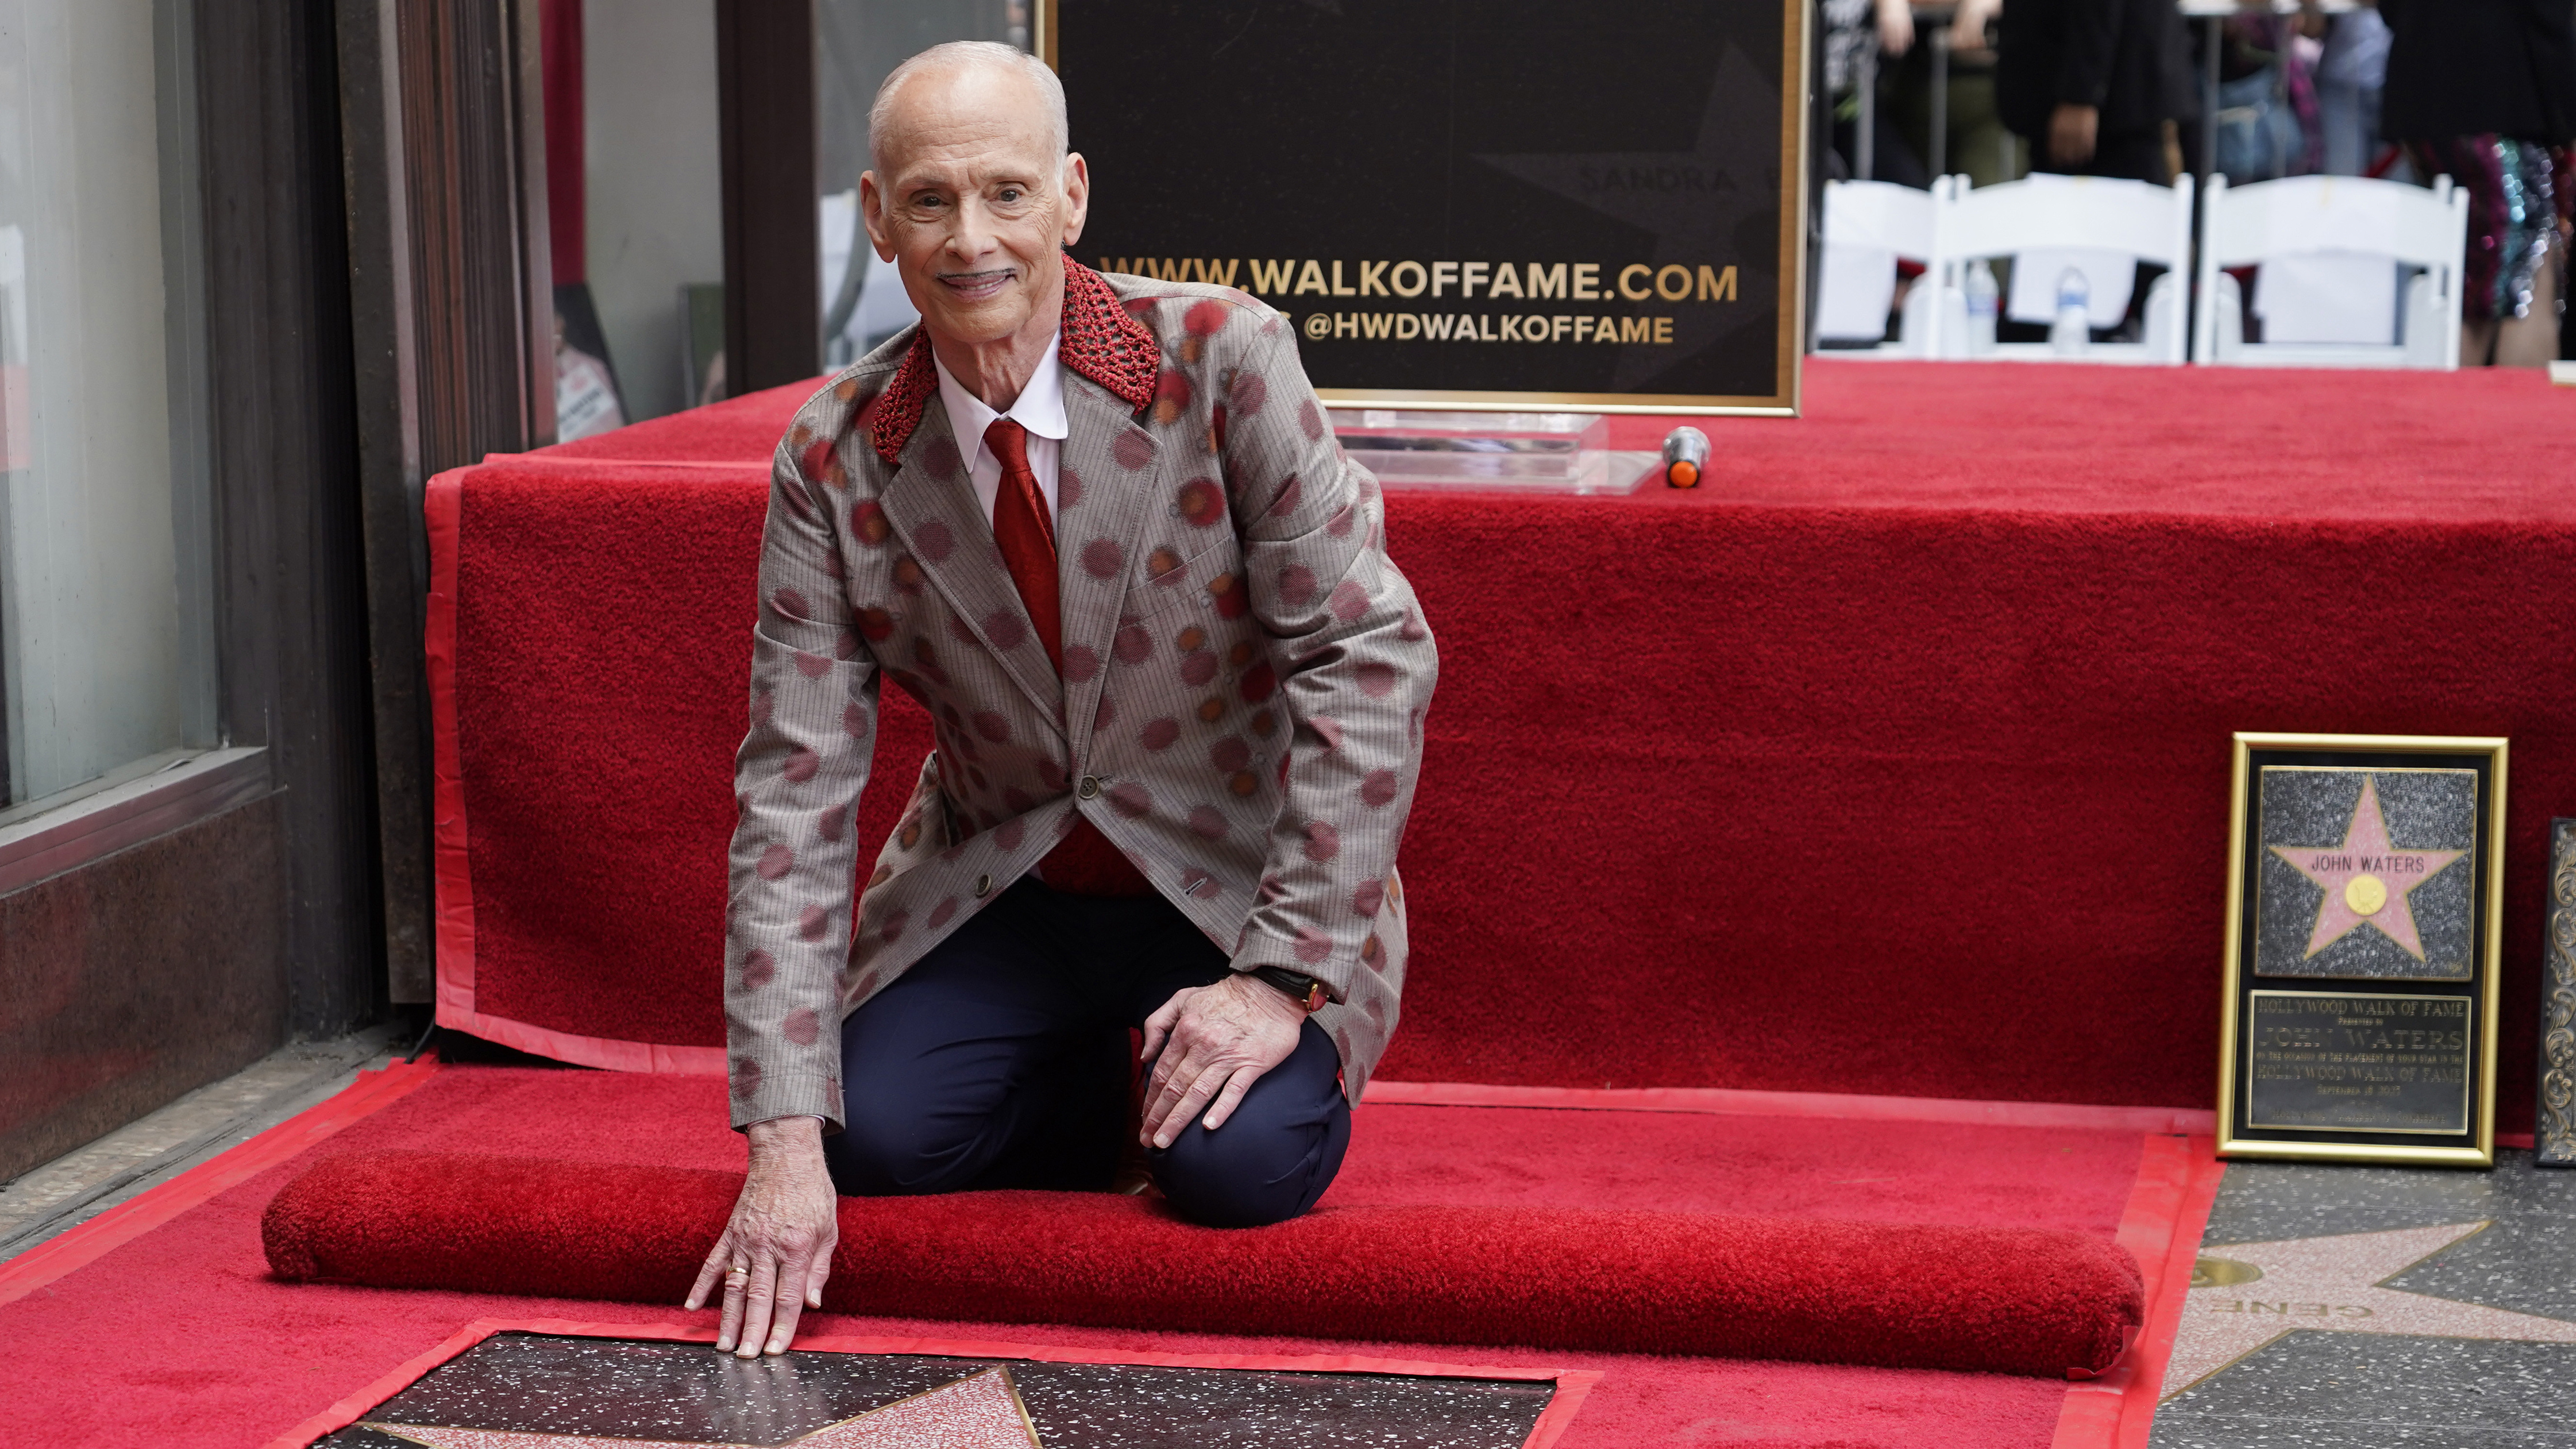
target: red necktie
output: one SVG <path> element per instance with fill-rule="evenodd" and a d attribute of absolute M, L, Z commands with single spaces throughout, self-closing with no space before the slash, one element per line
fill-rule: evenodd
<path fill-rule="evenodd" d="M 1002 466 L 992 528 L 1005 565 L 1034 628 L 1057 673 L 1062 676 L 1062 653 L 1057 551 L 1052 519 L 1027 457 L 1025 428 L 1006 416 L 995 420 L 985 432 L 984 442 Z M 1048 887 L 1073 894 L 1123 896 L 1152 894 L 1153 888 L 1135 866 L 1086 819 L 1078 816 L 1074 830 L 1043 859 L 1038 870 Z"/>
<path fill-rule="evenodd" d="M 1060 676 L 1062 668 L 1057 549 L 1047 505 L 1027 458 L 1025 428 L 1011 417 L 997 418 L 987 429 L 983 440 L 1000 464 L 1001 474 L 993 516 L 993 529 L 1002 557 L 1037 635 Z"/>

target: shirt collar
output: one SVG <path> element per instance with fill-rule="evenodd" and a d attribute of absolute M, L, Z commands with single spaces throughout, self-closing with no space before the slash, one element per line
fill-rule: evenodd
<path fill-rule="evenodd" d="M 1162 356 L 1154 334 L 1128 310 L 1116 290 L 1098 273 L 1068 256 L 1062 258 L 1066 282 L 1059 334 L 1071 339 L 1060 362 L 1063 369 L 1080 375 L 1138 411 L 1148 406 L 1156 395 Z M 901 466 L 902 454 L 940 383 L 929 339 L 916 323 L 912 340 L 896 373 L 862 415 L 876 453 L 890 466 Z M 1140 310 L 1150 310 L 1150 299 L 1138 298 Z"/>
<path fill-rule="evenodd" d="M 1000 417 L 1009 416 L 1035 436 L 1062 441 L 1070 435 L 1064 403 L 1059 333 L 1052 337 L 1033 374 L 1007 412 L 997 412 L 965 387 L 933 356 L 942 400 L 961 445 L 980 443 L 991 423 Z"/>

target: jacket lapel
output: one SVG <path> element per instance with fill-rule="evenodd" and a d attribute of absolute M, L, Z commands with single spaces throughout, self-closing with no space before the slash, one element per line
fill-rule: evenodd
<path fill-rule="evenodd" d="M 902 449 L 898 470 L 881 494 L 881 507 L 905 546 L 958 616 L 962 618 L 1042 716 L 1063 733 L 1063 689 L 1003 564 L 989 523 L 983 516 L 944 407 L 928 406 Z M 946 647 L 948 640 L 935 640 L 932 647 Z"/>
<path fill-rule="evenodd" d="M 1067 670 L 1065 713 L 1076 774 L 1083 769 L 1130 578 L 1134 576 L 1143 524 L 1160 499 L 1168 497 L 1162 452 L 1147 430 L 1137 425 L 1126 402 L 1091 380 L 1067 370 L 1065 397 L 1070 434 L 1060 454 L 1057 532 L 1060 605 Z M 1061 504 L 1066 474 L 1078 480 L 1079 500 L 1069 507 Z"/>

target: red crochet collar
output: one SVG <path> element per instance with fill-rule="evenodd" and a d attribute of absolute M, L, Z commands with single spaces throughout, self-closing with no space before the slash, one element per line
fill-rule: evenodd
<path fill-rule="evenodd" d="M 1131 408 L 1143 408 L 1153 401 L 1161 364 L 1159 346 L 1152 332 L 1124 307 L 1101 274 L 1065 256 L 1065 297 L 1061 323 L 1060 357 L 1063 365 L 1125 400 Z"/>
<path fill-rule="evenodd" d="M 1059 356 L 1064 367 L 1098 384 L 1136 409 L 1152 402 L 1161 361 L 1159 347 L 1151 331 L 1128 312 L 1100 274 L 1067 256 L 1063 260 L 1065 277 Z M 918 330 L 899 370 L 871 410 L 868 426 L 873 447 L 886 462 L 893 465 L 916 429 L 939 382 L 927 334 Z"/>

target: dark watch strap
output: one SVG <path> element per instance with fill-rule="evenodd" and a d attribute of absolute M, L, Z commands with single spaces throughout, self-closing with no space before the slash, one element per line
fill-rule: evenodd
<path fill-rule="evenodd" d="M 1252 974 L 1290 997 L 1310 1014 L 1329 1002 L 1331 998 L 1323 983 L 1316 978 L 1278 966 L 1253 967 Z"/>

